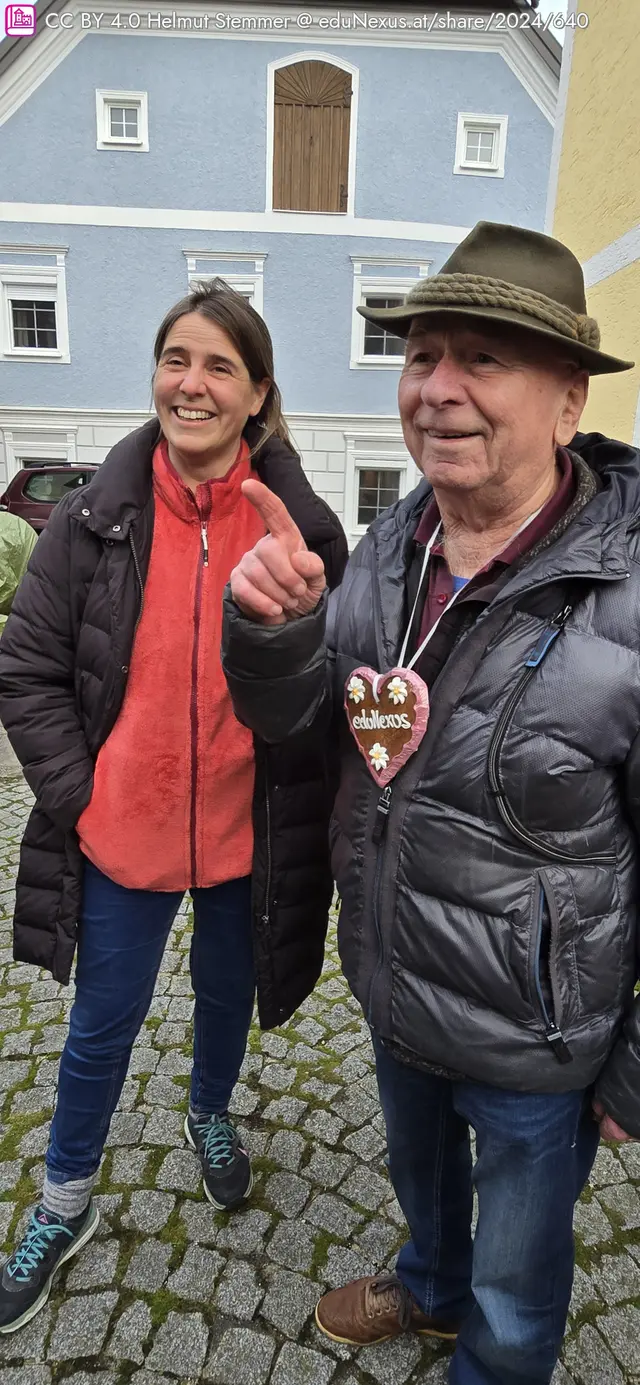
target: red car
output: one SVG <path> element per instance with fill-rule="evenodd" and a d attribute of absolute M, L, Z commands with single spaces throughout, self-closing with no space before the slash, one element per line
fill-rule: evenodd
<path fill-rule="evenodd" d="M 26 521 L 38 532 L 44 528 L 56 504 L 69 492 L 87 484 L 98 469 L 98 464 L 46 464 L 24 468 L 13 476 L 0 500 L 0 510 L 5 510 L 17 515 Z"/>

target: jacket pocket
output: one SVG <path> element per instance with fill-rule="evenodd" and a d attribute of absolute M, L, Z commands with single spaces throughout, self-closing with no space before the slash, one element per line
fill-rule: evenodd
<path fill-rule="evenodd" d="M 533 1007 L 558 1061 L 565 1063 L 572 1059 L 562 1031 L 575 1023 L 581 1012 L 575 946 L 576 915 L 571 886 L 565 873 L 557 869 L 548 868 L 539 870 L 534 897 L 529 972 L 530 994 Z"/>

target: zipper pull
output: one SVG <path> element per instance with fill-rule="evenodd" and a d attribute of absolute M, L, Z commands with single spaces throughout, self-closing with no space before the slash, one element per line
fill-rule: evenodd
<path fill-rule="evenodd" d="M 546 1030 L 546 1036 L 547 1040 L 551 1046 L 557 1060 L 562 1064 L 566 1064 L 573 1061 L 573 1056 L 561 1032 L 555 1024 L 551 1021 Z"/>
<path fill-rule="evenodd" d="M 208 557 L 209 553 L 206 523 L 202 520 L 201 525 L 201 534 L 203 553 L 203 562 L 205 567 L 209 565 Z"/>
<path fill-rule="evenodd" d="M 392 786 L 387 784 L 380 797 L 376 809 L 376 818 L 372 836 L 373 843 L 377 846 L 381 844 L 386 833 L 388 816 L 390 811 L 392 792 Z"/>
<path fill-rule="evenodd" d="M 543 630 L 535 646 L 525 664 L 527 668 L 537 668 L 546 655 L 549 649 L 565 625 L 572 611 L 572 606 L 568 605 L 553 618 L 551 624 Z"/>

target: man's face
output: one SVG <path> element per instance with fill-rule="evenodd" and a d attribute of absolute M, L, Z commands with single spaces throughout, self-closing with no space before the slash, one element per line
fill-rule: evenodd
<path fill-rule="evenodd" d="M 575 432 L 587 397 L 588 376 L 553 347 L 525 330 L 474 322 L 471 318 L 437 316 L 414 319 L 407 343 L 406 358 L 399 385 L 399 407 L 405 441 L 415 463 L 435 488 L 472 492 L 486 486 L 498 488 L 512 478 L 517 469 L 542 470 L 553 461 L 556 446 L 569 443 Z"/>

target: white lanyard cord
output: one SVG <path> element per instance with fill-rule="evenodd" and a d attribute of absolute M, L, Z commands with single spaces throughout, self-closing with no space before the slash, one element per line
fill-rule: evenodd
<path fill-rule="evenodd" d="M 440 521 L 426 546 L 418 588 L 398 661 L 398 667 L 412 670 L 439 626 L 440 622 L 464 590 L 464 586 L 453 594 L 409 662 L 404 663 L 410 636 L 432 550 L 442 528 L 442 521 Z M 538 517 L 544 507 L 542 506 L 529 516 L 519 528 L 494 556 L 496 557 Z"/>

